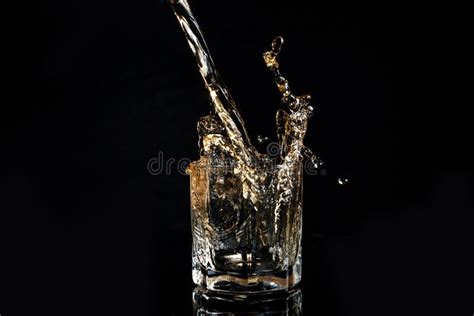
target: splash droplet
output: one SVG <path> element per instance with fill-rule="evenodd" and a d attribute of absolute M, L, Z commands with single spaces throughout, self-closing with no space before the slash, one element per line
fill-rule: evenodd
<path fill-rule="evenodd" d="M 263 143 L 268 141 L 269 139 L 268 137 L 260 135 L 257 136 L 257 140 L 259 143 Z"/>
<path fill-rule="evenodd" d="M 312 155 L 311 158 L 310 158 L 315 167 L 316 168 L 320 168 L 324 163 L 318 156 L 314 155 Z"/>
<path fill-rule="evenodd" d="M 338 184 L 341 185 L 346 185 L 349 181 L 349 179 L 345 178 L 338 178 Z"/>
<path fill-rule="evenodd" d="M 277 36 L 272 43 L 272 52 L 276 55 L 278 55 L 280 53 L 282 45 L 283 45 L 284 41 L 283 37 L 279 36 Z"/>

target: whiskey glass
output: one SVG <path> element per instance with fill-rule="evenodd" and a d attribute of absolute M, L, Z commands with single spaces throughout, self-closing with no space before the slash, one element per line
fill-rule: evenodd
<path fill-rule="evenodd" d="M 281 203 L 281 196 L 276 193 L 277 188 L 271 182 L 280 170 L 278 166 L 265 170 L 268 179 L 268 186 L 262 189 L 257 201 L 250 201 L 240 177 L 236 175 L 233 167 L 210 165 L 205 159 L 191 164 L 187 171 L 190 176 L 191 210 L 191 219 L 193 240 L 192 247 L 192 276 L 194 283 L 208 290 L 220 292 L 239 293 L 262 293 L 289 290 L 299 283 L 301 278 L 302 197 L 303 163 L 295 163 L 291 174 L 296 175 L 291 190 L 285 193 L 285 203 Z M 259 207 L 254 207 L 257 202 Z"/>

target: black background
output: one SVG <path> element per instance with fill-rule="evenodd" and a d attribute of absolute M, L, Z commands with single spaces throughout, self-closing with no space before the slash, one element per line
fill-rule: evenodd
<path fill-rule="evenodd" d="M 254 140 L 259 133 L 274 139 L 274 113 L 279 107 L 279 96 L 261 57 L 277 34 L 286 38 L 281 57 L 282 70 L 297 93 L 312 93 L 316 110 L 305 142 L 326 161 L 327 175 L 305 176 L 303 307 L 305 315 L 469 315 L 473 314 L 473 217 L 470 118 L 466 109 L 471 106 L 462 96 L 463 57 L 461 8 L 444 4 L 421 5 L 384 2 L 377 4 L 329 4 L 325 1 L 289 2 L 278 4 L 274 1 L 191 1 L 222 76 L 231 89 Z M 19 40 L 26 46 L 19 55 L 28 71 L 18 82 L 22 91 L 13 103 L 2 104 L 1 254 L 1 315 L 191 315 L 191 241 L 187 176 L 178 173 L 174 164 L 170 175 L 150 175 L 146 162 L 162 153 L 165 159 L 197 158 L 196 120 L 209 111 L 208 100 L 193 58 L 170 8 L 158 1 L 46 1 L 41 2 L 39 13 L 21 17 L 18 26 L 24 33 Z M 338 176 L 351 180 L 344 187 L 337 184 Z"/>

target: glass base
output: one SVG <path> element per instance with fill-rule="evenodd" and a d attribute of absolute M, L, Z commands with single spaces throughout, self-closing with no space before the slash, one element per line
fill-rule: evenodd
<path fill-rule="evenodd" d="M 194 315 L 270 315 L 281 316 L 294 315 L 302 315 L 302 294 L 301 290 L 294 289 L 287 292 L 277 292 L 273 294 L 252 295 L 250 296 L 238 294 L 237 295 L 216 293 L 199 287 L 193 291 L 193 303 Z"/>
<path fill-rule="evenodd" d="M 193 279 L 194 283 L 210 291 L 234 293 L 244 293 L 255 294 L 289 290 L 296 286 L 301 281 L 301 270 L 299 265 L 296 265 L 282 271 L 256 275 L 249 274 L 249 275 L 232 274 L 219 272 L 214 271 L 197 266 L 193 267 Z"/>

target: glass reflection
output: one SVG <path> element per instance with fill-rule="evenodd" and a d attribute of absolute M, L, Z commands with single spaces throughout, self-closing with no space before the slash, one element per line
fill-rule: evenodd
<path fill-rule="evenodd" d="M 302 291 L 299 289 L 276 294 L 250 295 L 250 296 L 239 294 L 240 295 L 223 294 L 212 292 L 202 288 L 198 287 L 193 290 L 193 315 L 198 316 L 236 315 L 269 316 L 267 315 L 278 316 L 288 315 L 295 316 L 302 315 Z"/>

